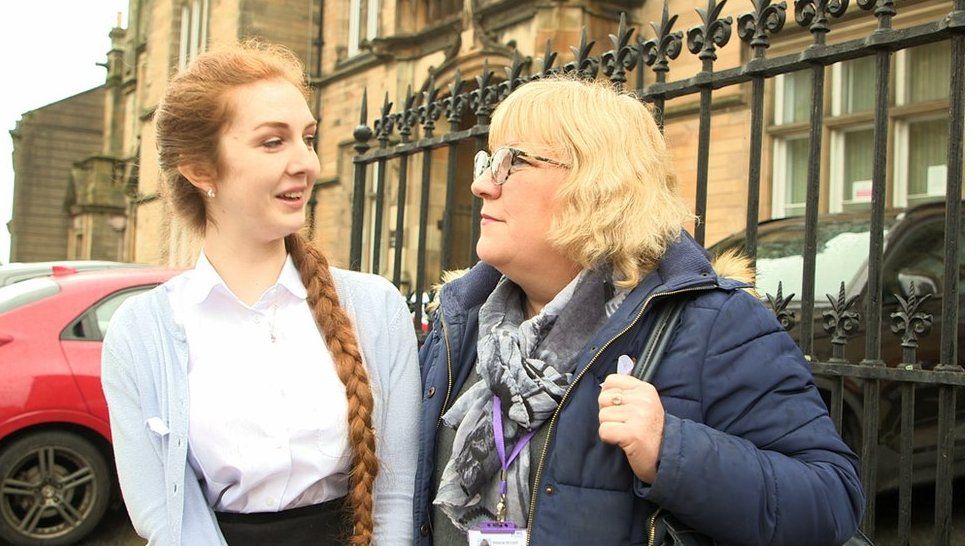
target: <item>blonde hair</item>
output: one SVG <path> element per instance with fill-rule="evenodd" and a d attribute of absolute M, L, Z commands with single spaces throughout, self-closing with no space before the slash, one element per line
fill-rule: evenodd
<path fill-rule="evenodd" d="M 221 160 L 217 153 L 220 135 L 233 115 L 229 94 L 234 88 L 256 82 L 279 79 L 292 83 L 308 99 L 308 85 L 301 62 L 285 47 L 249 41 L 202 54 L 171 80 L 155 115 L 159 160 L 163 176 L 163 195 L 170 210 L 192 231 L 202 235 L 207 225 L 206 201 L 201 193 L 177 169 L 182 164 L 194 164 L 219 173 Z M 334 360 L 339 378 L 345 386 L 348 403 L 348 437 L 353 456 L 349 480 L 349 510 L 353 525 L 352 544 L 367 545 L 372 541 L 373 521 L 373 485 L 379 468 L 372 425 L 373 398 L 367 373 L 350 319 L 341 306 L 325 255 L 297 232 L 285 238 L 285 244 L 308 292 L 308 303 L 324 341 Z"/>
<path fill-rule="evenodd" d="M 568 177 L 557 193 L 558 208 L 547 237 L 559 252 L 587 269 L 608 260 L 621 278 L 615 283 L 622 288 L 633 288 L 646 274 L 654 269 L 668 246 L 680 236 L 682 224 L 693 217 L 676 192 L 676 177 L 664 139 L 648 107 L 634 95 L 619 91 L 606 81 L 591 82 L 568 76 L 555 76 L 522 85 L 498 105 L 492 116 L 489 133 L 489 146 L 493 149 L 511 143 L 521 143 L 529 153 L 535 148 L 546 151 L 570 165 Z"/>

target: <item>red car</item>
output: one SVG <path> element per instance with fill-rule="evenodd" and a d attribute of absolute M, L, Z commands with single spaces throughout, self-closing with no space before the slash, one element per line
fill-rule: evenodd
<path fill-rule="evenodd" d="M 71 544 L 80 540 L 98 524 L 107 508 L 115 482 L 107 407 L 100 385 L 101 345 L 109 320 L 125 299 L 154 287 L 180 272 L 172 269 L 140 268 L 78 273 L 70 269 L 59 269 L 54 276 L 32 279 L 0 288 L 0 539 L 13 544 Z"/>

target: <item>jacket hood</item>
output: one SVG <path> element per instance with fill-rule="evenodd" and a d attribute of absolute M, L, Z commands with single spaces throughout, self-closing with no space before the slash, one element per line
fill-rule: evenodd
<path fill-rule="evenodd" d="M 463 268 L 465 269 L 450 270 L 444 271 L 440 283 L 436 283 L 431 286 L 431 290 L 433 293 L 433 297 L 426 309 L 429 314 L 437 310 L 440 304 L 440 296 L 442 287 L 449 283 L 462 277 L 468 272 L 470 271 L 470 268 Z"/>
<path fill-rule="evenodd" d="M 755 282 L 755 269 L 750 263 L 748 256 L 736 249 L 732 249 L 724 252 L 711 260 L 712 267 L 718 277 L 737 281 L 749 285 L 749 287 L 743 289 L 759 299 L 759 295 L 754 286 Z"/>

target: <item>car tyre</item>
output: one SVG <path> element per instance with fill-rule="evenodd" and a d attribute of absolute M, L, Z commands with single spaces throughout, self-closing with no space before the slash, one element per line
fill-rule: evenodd
<path fill-rule="evenodd" d="M 22 545 L 69 545 L 78 542 L 90 533 L 101 520 L 109 504 L 111 484 L 111 476 L 105 456 L 91 441 L 75 433 L 64 431 L 46 431 L 27 435 L 15 441 L 0 452 L 0 538 L 11 544 Z"/>

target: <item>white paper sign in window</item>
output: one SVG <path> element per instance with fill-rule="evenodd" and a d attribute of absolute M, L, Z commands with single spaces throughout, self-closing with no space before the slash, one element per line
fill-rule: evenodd
<path fill-rule="evenodd" d="M 851 182 L 851 202 L 870 202 L 872 193 L 872 180 L 860 180 Z"/>
<path fill-rule="evenodd" d="M 941 165 L 932 165 L 927 168 L 927 195 L 944 195 L 946 191 L 947 170 L 947 166 L 943 164 Z"/>

